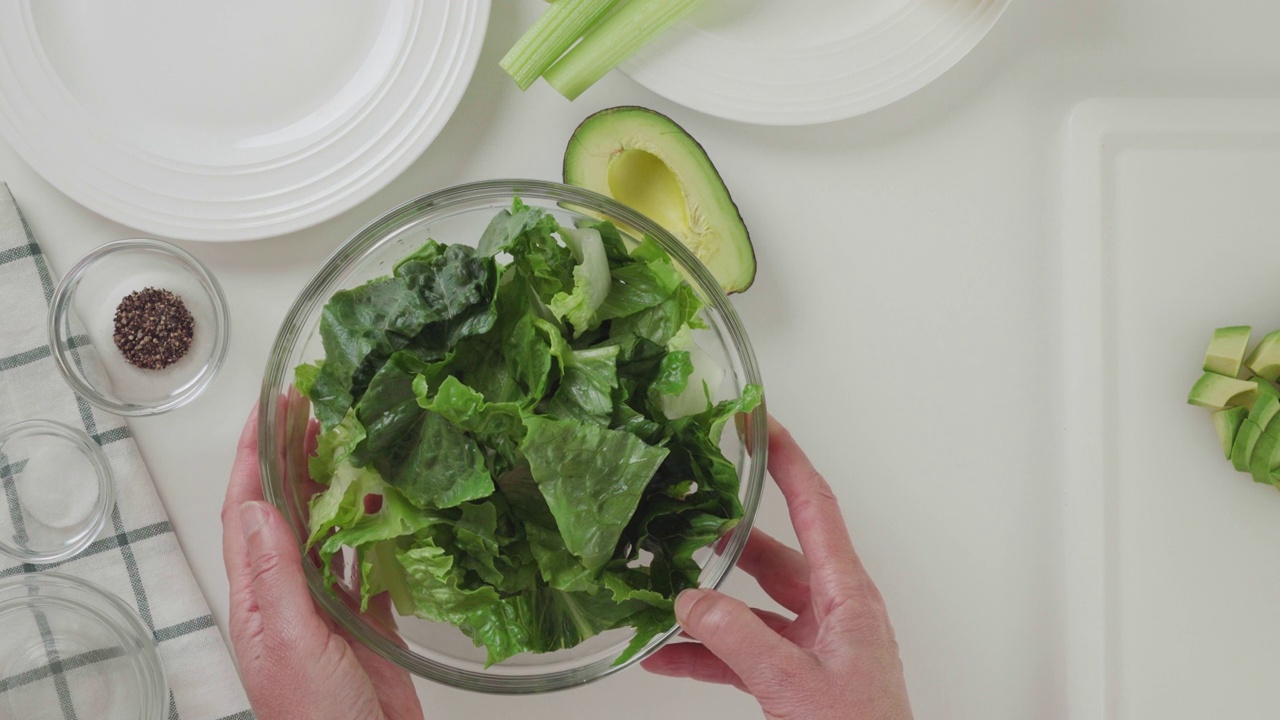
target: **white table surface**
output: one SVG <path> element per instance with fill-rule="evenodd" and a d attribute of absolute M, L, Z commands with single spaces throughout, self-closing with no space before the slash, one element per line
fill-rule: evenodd
<path fill-rule="evenodd" d="M 205 395 L 186 409 L 131 423 L 191 565 L 221 627 L 228 618 L 218 513 L 240 425 L 255 398 L 269 346 L 289 302 L 328 253 L 365 222 L 406 199 L 459 182 L 500 177 L 558 178 L 563 144 L 579 120 L 600 107 L 640 103 L 670 114 L 703 143 L 729 184 L 754 237 L 760 268 L 754 289 L 735 299 L 760 356 L 771 410 L 789 425 L 836 487 L 863 558 L 882 588 L 898 632 L 915 709 L 920 718 L 1050 718 L 1067 716 L 1062 623 L 1062 537 L 1058 437 L 1060 160 L 1063 124 L 1072 107 L 1088 97 L 1272 97 L 1280 95 L 1279 4 L 1266 0 L 1018 0 L 984 43 L 938 82 L 896 105 L 860 118 L 811 128 L 761 128 L 725 122 L 673 106 L 614 73 L 572 105 L 541 84 L 521 95 L 495 64 L 536 13 L 542 0 L 498 0 L 480 67 L 457 113 L 438 140 L 406 173 L 363 205 L 318 227 L 281 238 L 245 244 L 184 244 L 212 267 L 227 289 L 232 315 L 231 353 L 225 369 Z M 541 697 L 503 698 L 467 694 L 424 682 L 419 685 L 430 718 L 688 718 L 757 716 L 754 702 L 732 690 L 649 676 L 637 669 L 586 688 Z M 102 242 L 139 233 L 95 216 L 52 188 L 0 141 L 0 169 L 57 271 Z M 791 538 L 777 492 L 770 492 L 758 520 L 763 529 Z M 741 576 L 729 588 L 756 599 Z"/>

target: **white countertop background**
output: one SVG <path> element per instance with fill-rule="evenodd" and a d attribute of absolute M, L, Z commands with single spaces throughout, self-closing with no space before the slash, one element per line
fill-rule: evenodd
<path fill-rule="evenodd" d="M 702 142 L 725 178 L 752 233 L 759 260 L 759 277 L 750 292 L 735 299 L 762 365 L 770 410 L 790 427 L 837 490 L 862 557 L 885 595 L 899 637 L 915 710 L 919 718 L 1058 718 L 1067 716 L 1062 605 L 1062 533 L 1059 462 L 1059 168 L 1064 124 L 1075 104 L 1090 97 L 1275 97 L 1280 95 L 1279 4 L 1266 0 L 1016 0 L 986 41 L 942 79 L 898 104 L 860 118 L 809 128 L 763 128 L 725 122 L 674 106 L 615 73 L 571 105 L 542 84 L 521 95 L 496 62 L 536 15 L 542 0 L 497 0 L 481 64 L 455 116 L 439 138 L 401 177 L 359 207 L 310 230 L 266 241 L 229 244 L 185 243 L 223 282 L 231 307 L 231 351 L 226 367 L 203 397 L 175 413 L 130 423 L 196 576 L 224 630 L 228 609 L 218 515 L 239 429 L 255 398 L 271 341 L 290 302 L 327 255 L 359 227 L 404 200 L 460 182 L 503 177 L 558 179 L 564 143 L 579 121 L 602 107 L 638 103 L 668 114 Z M 419 686 L 429 718 L 642 719 L 756 717 L 755 703 L 733 690 L 649 676 L 636 669 L 588 687 L 545 696 L 506 699 L 465 693 L 423 681 Z M 58 273 L 99 243 L 140 234 L 85 210 L 46 183 L 0 140 L 0 170 Z M 769 492 L 757 524 L 792 539 L 778 493 Z M 757 600 L 744 576 L 735 575 L 728 588 Z"/>

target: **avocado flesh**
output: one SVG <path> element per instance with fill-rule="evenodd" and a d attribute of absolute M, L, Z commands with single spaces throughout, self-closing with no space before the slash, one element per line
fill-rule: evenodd
<path fill-rule="evenodd" d="M 1218 436 L 1226 459 L 1230 459 L 1235 440 L 1248 413 L 1244 407 L 1234 407 L 1214 412 L 1212 417 L 1216 432 Z"/>
<path fill-rule="evenodd" d="M 1261 484 L 1275 484 L 1275 475 L 1274 471 L 1280 463 L 1280 422 L 1273 418 L 1258 440 L 1250 458 L 1249 471 L 1254 481 Z"/>
<path fill-rule="evenodd" d="M 1235 326 L 1216 329 L 1208 349 L 1203 367 L 1204 371 L 1237 378 L 1247 349 L 1251 328 L 1247 326 Z"/>
<path fill-rule="evenodd" d="M 704 149 L 682 128 L 664 115 L 637 106 L 606 109 L 587 118 L 573 133 L 565 153 L 564 182 L 606 195 L 644 214 L 667 230 L 698 258 L 727 293 L 740 292 L 749 288 L 755 277 L 756 261 L 749 233 L 723 181 Z"/>
<path fill-rule="evenodd" d="M 1216 410 L 1238 405 L 1250 406 L 1258 395 L 1259 386 L 1252 381 L 1242 380 L 1213 373 L 1205 372 L 1194 385 L 1188 397 L 1188 403 Z"/>
<path fill-rule="evenodd" d="M 1242 364 L 1256 375 L 1273 382 L 1280 378 L 1280 330 L 1264 336 L 1259 344 Z"/>
<path fill-rule="evenodd" d="M 658 157 L 644 150 L 631 149 L 618 152 L 608 164 L 608 185 L 611 196 L 654 220 L 663 227 L 679 237 L 697 237 L 689 222 L 689 214 L 679 182 L 669 167 Z"/>
<path fill-rule="evenodd" d="M 1261 392 L 1245 423 L 1249 423 L 1251 418 L 1256 431 L 1250 431 L 1254 433 L 1253 446 L 1247 453 L 1247 470 L 1257 483 L 1272 484 L 1273 470 L 1280 461 L 1280 395 L 1269 382 L 1260 378 L 1254 378 Z"/>
<path fill-rule="evenodd" d="M 1234 441 L 1230 459 L 1234 469 L 1243 472 L 1248 472 L 1250 459 L 1252 453 L 1262 432 L 1261 428 L 1253 421 L 1245 419 Z"/>
<path fill-rule="evenodd" d="M 1243 472 L 1249 471 L 1253 452 L 1264 430 L 1270 426 L 1271 422 L 1280 412 L 1280 402 L 1275 395 L 1267 393 L 1260 397 L 1241 425 L 1233 444 L 1230 458 L 1234 468 Z"/>

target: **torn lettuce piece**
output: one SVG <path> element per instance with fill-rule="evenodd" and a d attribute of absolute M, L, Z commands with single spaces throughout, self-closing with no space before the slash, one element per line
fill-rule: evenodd
<path fill-rule="evenodd" d="M 605 346 L 584 350 L 564 349 L 563 368 L 559 386 L 548 402 L 545 412 L 549 416 L 561 419 L 571 419 L 608 426 L 612 420 L 615 404 L 613 393 L 618 386 L 617 365 L 618 346 Z"/>
<path fill-rule="evenodd" d="M 647 445 L 631 434 L 573 420 L 553 420 L 541 417 L 530 417 L 525 420 L 527 432 L 522 448 L 540 490 L 557 522 L 569 551 L 582 560 L 588 571 L 602 568 L 613 556 L 622 530 L 635 512 L 639 499 L 668 451 Z"/>
<path fill-rule="evenodd" d="M 519 447 L 525 435 L 523 420 L 525 412 L 518 403 L 501 403 L 487 402 L 481 394 L 463 384 L 454 377 L 446 377 L 433 397 L 426 397 L 425 381 L 419 389 L 423 392 L 415 392 L 417 401 L 422 407 L 443 417 L 494 454 L 492 466 L 497 475 L 519 465 Z"/>
<path fill-rule="evenodd" d="M 611 277 L 609 264 L 599 230 L 590 227 L 578 229 L 562 228 L 560 233 L 577 262 L 573 272 L 574 287 L 570 293 L 561 292 L 554 296 L 550 303 L 550 308 L 555 317 L 567 320 L 573 326 L 575 338 L 598 325 L 597 311 L 610 294 Z"/>
<path fill-rule="evenodd" d="M 650 400 L 658 405 L 666 418 L 673 420 L 700 413 L 711 407 L 714 394 L 723 382 L 726 374 L 725 368 L 697 343 L 691 327 L 686 325 L 667 343 L 668 352 L 663 359 L 658 378 L 650 388 Z"/>
<path fill-rule="evenodd" d="M 321 314 L 320 333 L 326 356 L 308 391 L 317 417 L 325 429 L 336 425 L 359 398 L 375 372 L 392 353 L 406 345 L 430 320 L 430 312 L 419 295 L 399 278 L 382 278 L 350 290 L 338 291 L 326 305 Z"/>

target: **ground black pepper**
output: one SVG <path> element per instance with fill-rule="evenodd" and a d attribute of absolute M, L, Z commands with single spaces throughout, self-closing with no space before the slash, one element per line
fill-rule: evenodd
<path fill-rule="evenodd" d="M 114 343 L 129 363 L 143 369 L 160 370 L 168 367 L 185 356 L 190 349 L 194 333 L 194 318 L 179 296 L 167 290 L 150 287 L 131 293 L 122 300 L 116 310 L 114 318 Z"/>

